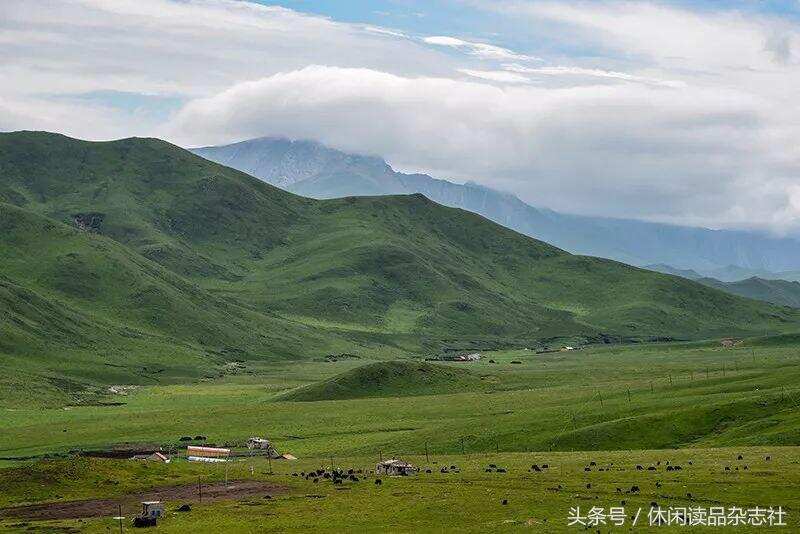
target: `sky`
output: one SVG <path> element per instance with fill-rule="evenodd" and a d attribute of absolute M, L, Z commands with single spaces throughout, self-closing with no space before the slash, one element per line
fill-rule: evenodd
<path fill-rule="evenodd" d="M 47 130 L 96 141 L 140 135 L 160 137 L 185 147 L 225 143 L 262 136 L 315 140 L 337 149 L 383 157 L 398 170 L 427 173 L 457 182 L 472 181 L 515 194 L 528 203 L 571 213 L 633 218 L 714 228 L 743 228 L 800 236 L 800 13 L 800 2 L 793 0 L 644 1 L 580 0 L 258 0 L 2 0 L 0 10 L 0 131 Z"/>

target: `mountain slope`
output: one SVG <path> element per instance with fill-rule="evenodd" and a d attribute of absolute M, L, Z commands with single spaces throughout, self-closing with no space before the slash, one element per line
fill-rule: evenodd
<path fill-rule="evenodd" d="M 310 351 L 340 350 L 350 345 L 332 335 L 323 335 L 278 317 L 260 313 L 211 293 L 109 238 L 75 228 L 8 204 L 0 203 L 0 340 L 0 355 L 8 372 L 0 380 L 0 401 L 3 389 L 53 389 L 79 392 L 86 387 L 109 383 L 144 384 L 217 376 L 231 361 L 299 359 Z M 20 373 L 31 376 L 20 384 L 13 375 Z"/>
<path fill-rule="evenodd" d="M 5 325 L 0 354 L 18 376 L 46 376 L 95 383 L 129 383 L 215 376 L 235 362 L 317 357 L 332 352 L 392 356 L 450 348 L 532 345 L 554 337 L 579 337 L 586 340 L 683 338 L 785 331 L 796 326 L 800 313 L 732 296 L 689 281 L 601 259 L 575 256 L 459 209 L 442 207 L 421 195 L 350 198 L 318 201 L 302 198 L 158 140 L 137 138 L 95 144 L 52 134 L 23 132 L 0 135 L 0 304 L 13 320 Z"/>
<path fill-rule="evenodd" d="M 573 253 L 609 258 L 635 265 L 666 264 L 699 271 L 705 275 L 721 278 L 709 272 L 733 265 L 743 269 L 778 272 L 796 270 L 800 267 L 800 242 L 792 239 L 777 239 L 751 232 L 735 231 L 719 231 L 631 220 L 570 215 L 533 207 L 513 196 L 471 183 L 461 185 L 420 174 L 409 175 L 395 172 L 381 159 L 342 153 L 313 142 L 263 138 L 223 146 L 198 148 L 193 151 L 206 158 L 244 171 L 287 190 L 313 198 L 421 193 L 438 203 L 475 212 L 509 228 L 552 244 Z"/>

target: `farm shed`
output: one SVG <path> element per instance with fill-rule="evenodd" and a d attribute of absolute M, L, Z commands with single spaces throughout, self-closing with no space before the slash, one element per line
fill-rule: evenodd
<path fill-rule="evenodd" d="M 376 466 L 375 471 L 376 475 L 399 476 L 407 476 L 415 474 L 420 470 L 418 468 L 407 462 L 397 459 L 390 459 L 379 462 Z"/>
<path fill-rule="evenodd" d="M 229 457 L 231 453 L 230 449 L 210 447 L 194 446 L 187 446 L 187 459 L 197 461 L 224 461 Z"/>

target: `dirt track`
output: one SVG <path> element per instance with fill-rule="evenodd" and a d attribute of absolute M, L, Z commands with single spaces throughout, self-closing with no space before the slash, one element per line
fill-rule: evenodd
<path fill-rule="evenodd" d="M 114 499 L 98 499 L 74 501 L 53 502 L 0 509 L 0 518 L 16 518 L 32 520 L 67 519 L 112 516 L 118 515 L 118 506 L 122 504 L 123 515 L 130 517 L 141 512 L 140 501 L 153 500 L 160 500 L 165 502 L 168 512 L 184 503 L 197 503 L 199 499 L 199 492 L 197 484 L 192 485 L 174 486 L 155 488 L 150 491 L 122 496 Z M 202 484 L 202 502 L 208 502 L 222 500 L 232 500 L 251 497 L 262 498 L 267 495 L 272 495 L 285 492 L 287 487 L 259 481 L 232 481 L 226 484 L 222 483 Z"/>

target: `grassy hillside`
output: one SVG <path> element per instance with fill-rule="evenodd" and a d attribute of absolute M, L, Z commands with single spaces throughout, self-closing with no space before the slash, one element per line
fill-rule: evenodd
<path fill-rule="evenodd" d="M 316 201 L 295 196 L 159 140 L 138 138 L 95 144 L 44 132 L 0 133 L 0 304 L 14 321 L 4 324 L 0 352 L 14 371 L 1 380 L 6 393 L 21 381 L 43 391 L 80 389 L 86 385 L 200 378 L 229 372 L 241 361 L 316 358 L 339 351 L 379 359 L 449 348 L 529 346 L 560 336 L 596 341 L 671 337 L 684 338 L 790 331 L 798 325 L 799 312 L 732 296 L 685 280 L 599 259 L 574 256 L 461 210 L 441 207 L 420 195 Z"/>
<path fill-rule="evenodd" d="M 347 371 L 323 381 L 299 388 L 282 395 L 279 400 L 294 401 L 314 401 L 376 397 L 394 397 L 453 393 L 481 388 L 481 378 L 464 369 L 420 362 L 388 361 L 373 363 Z"/>
<path fill-rule="evenodd" d="M 351 346 L 332 334 L 324 336 L 292 322 L 255 311 L 215 295 L 109 238 L 80 230 L 0 202 L 0 312 L 5 319 L 0 324 L 0 349 L 6 368 L 17 370 L 0 377 L 0 391 L 31 388 L 44 392 L 33 399 L 48 399 L 55 390 L 78 392 L 87 386 L 115 383 L 149 384 L 219 375 L 230 362 L 265 358 L 292 359 L 306 357 L 308 350 L 335 350 Z M 30 374 L 44 376 L 44 380 L 31 380 Z"/>

